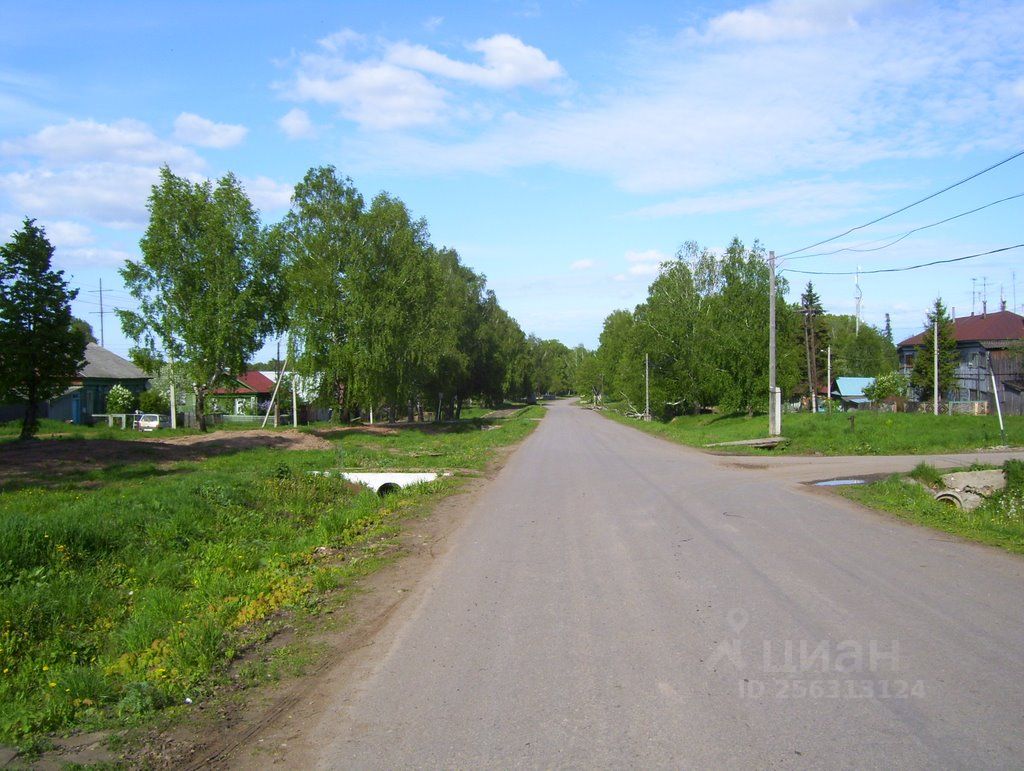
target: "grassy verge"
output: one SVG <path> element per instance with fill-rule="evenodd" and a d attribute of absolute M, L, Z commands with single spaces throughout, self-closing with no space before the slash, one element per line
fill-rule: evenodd
<path fill-rule="evenodd" d="M 381 499 L 338 478 L 312 475 L 308 472 L 342 466 L 482 469 L 497 447 L 518 442 L 536 426 L 539 407 L 484 431 L 475 421 L 440 427 L 407 428 L 383 435 L 358 432 L 328 434 L 335 449 L 302 451 L 252 449 L 204 460 L 157 465 L 142 463 L 37 486 L 29 485 L 0 495 L 0 742 L 33 748 L 50 732 L 145 722 L 156 713 L 207 697 L 237 654 L 266 638 L 278 613 L 316 614 L 324 597 L 380 563 L 380 538 L 394 532 L 402 515 L 458 488 L 458 479 L 444 479 Z"/>
<path fill-rule="evenodd" d="M 917 454 L 968 451 L 1002 444 L 997 418 L 993 416 L 941 415 L 865 412 L 855 413 L 812 414 L 808 413 L 786 414 L 783 418 L 783 434 L 790 442 L 772 451 L 747 448 L 718 448 L 729 452 L 784 454 L 867 455 Z M 645 431 L 697 448 L 711 443 L 767 437 L 767 417 L 703 415 L 677 417 L 671 423 L 645 422 L 626 417 L 611 407 L 601 414 Z M 1024 416 L 1005 416 L 1007 443 L 1011 446 L 1024 446 Z M 851 429 L 850 414 L 855 417 Z"/>
<path fill-rule="evenodd" d="M 836 488 L 836 492 L 863 505 L 889 512 L 903 519 L 976 541 L 1000 547 L 1008 551 L 1024 554 L 1024 486 L 1014 483 L 1012 476 L 1010 485 L 1004 492 L 994 495 L 975 511 L 965 511 L 935 500 L 927 486 L 940 479 L 940 472 L 922 463 L 912 475 L 925 484 L 914 483 L 900 475 L 893 475 L 884 480 L 863 485 Z"/>

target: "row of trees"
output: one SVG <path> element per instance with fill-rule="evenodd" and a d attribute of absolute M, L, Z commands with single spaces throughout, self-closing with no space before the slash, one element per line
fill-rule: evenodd
<path fill-rule="evenodd" d="M 673 260 L 664 263 L 648 290 L 648 298 L 631 312 L 619 309 L 606 318 L 597 351 L 588 355 L 577 371 L 575 386 L 580 393 L 606 394 L 638 406 L 645 402 L 645 355 L 649 356 L 651 412 L 661 419 L 715 405 L 724 410 L 752 413 L 766 405 L 768 386 L 768 356 L 769 272 L 763 248 L 757 242 L 749 249 L 736 238 L 721 256 L 691 241 L 683 245 Z M 826 314 L 812 285 L 808 284 L 798 304 L 788 304 L 784 299 L 788 284 L 781 276 L 776 286 L 777 360 L 777 383 L 787 395 L 805 395 L 826 388 L 827 356 L 831 347 L 832 377 L 845 375 L 876 376 L 896 368 L 896 353 L 890 336 L 849 316 Z"/>
<path fill-rule="evenodd" d="M 265 227 L 236 178 L 230 174 L 215 182 L 190 182 L 164 167 L 149 199 L 150 222 L 141 243 L 142 260 L 127 262 L 121 272 L 125 285 L 140 305 L 137 311 L 119 311 L 125 333 L 138 343 L 131 355 L 148 371 L 174 370 L 193 387 L 198 424 L 206 428 L 206 396 L 228 375 L 240 373 L 269 335 L 287 333 L 289 368 L 316 385 L 320 402 L 333 405 L 340 420 L 357 407 L 387 407 L 392 417 L 401 409 L 422 419 L 425 405 L 439 416 L 457 416 L 467 396 L 498 403 L 510 395 L 526 395 L 564 387 L 569 350 L 561 343 L 528 338 L 487 287 L 485 277 L 462 264 L 455 250 L 432 245 L 425 219 L 415 219 L 402 201 L 383 192 L 367 203 L 352 181 L 328 166 L 310 169 L 294 191 L 291 208 L 281 223 Z"/>

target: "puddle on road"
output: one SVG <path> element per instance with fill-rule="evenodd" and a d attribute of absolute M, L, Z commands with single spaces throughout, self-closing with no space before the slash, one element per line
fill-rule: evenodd
<path fill-rule="evenodd" d="M 815 486 L 823 486 L 827 487 L 840 486 L 844 486 L 864 484 L 866 480 L 860 479 L 834 479 L 830 480 L 826 480 L 812 483 Z"/>

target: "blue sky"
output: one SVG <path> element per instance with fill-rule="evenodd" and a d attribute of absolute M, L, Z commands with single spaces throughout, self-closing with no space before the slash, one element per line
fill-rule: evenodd
<path fill-rule="evenodd" d="M 528 332 L 594 347 L 606 314 L 641 302 L 658 264 L 688 240 L 720 250 L 735 236 L 783 253 L 833 235 L 919 198 L 1024 149 L 1024 2 L 962 3 L 778 0 L 766 3 L 428 2 L 23 3 L 0 0 L 0 235 L 5 241 L 27 215 L 43 224 L 57 248 L 56 262 L 82 291 L 73 310 L 99 328 L 97 287 L 103 282 L 106 306 L 131 307 L 116 270 L 126 257 L 137 257 L 149 189 L 161 164 L 194 178 L 239 175 L 267 223 L 283 216 L 292 186 L 310 166 L 332 163 L 368 197 L 385 189 L 429 221 L 434 243 L 455 247 L 467 264 L 486 275 L 500 300 Z M 998 308 L 1001 287 L 1009 305 L 1024 306 L 1024 249 L 916 272 L 861 277 L 863 320 L 879 325 L 889 311 L 897 337 L 916 333 L 937 294 L 964 315 L 986 285 L 989 310 Z M 1024 197 L 916 234 L 882 251 L 840 253 L 787 262 L 783 269 L 867 270 L 966 255 L 1024 242 Z M 879 244 L 910 230 L 1024 191 L 1023 157 L 916 208 L 810 253 Z M 853 312 L 855 287 L 852 277 L 813 277 L 824 304 L 831 312 Z M 113 315 L 105 317 L 106 346 L 121 354 L 129 348 Z M 792 298 L 808 277 L 790 274 Z"/>

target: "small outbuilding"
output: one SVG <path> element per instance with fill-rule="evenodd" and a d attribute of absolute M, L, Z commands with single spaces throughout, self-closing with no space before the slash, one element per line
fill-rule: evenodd
<path fill-rule="evenodd" d="M 875 378 L 869 377 L 838 377 L 833 380 L 831 391 L 831 397 L 839 401 L 844 409 L 861 409 L 870 405 L 870 400 L 864 394 L 864 390 L 874 383 Z"/>

